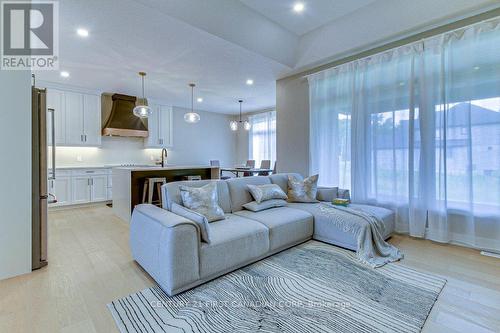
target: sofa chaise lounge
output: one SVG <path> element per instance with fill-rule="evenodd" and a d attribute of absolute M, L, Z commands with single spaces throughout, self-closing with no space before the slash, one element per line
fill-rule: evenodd
<path fill-rule="evenodd" d="M 318 204 L 302 203 L 290 203 L 285 207 L 280 207 L 254 212 L 244 209 L 243 205 L 254 200 L 247 188 L 248 184 L 258 185 L 277 184 L 287 193 L 288 174 L 276 174 L 269 176 L 245 177 L 226 180 L 183 181 L 168 183 L 162 187 L 163 208 L 147 204 L 137 205 L 132 214 L 130 233 L 130 244 L 133 258 L 146 270 L 166 293 L 171 296 L 194 287 L 224 274 L 311 239 L 318 240 L 353 250 L 357 249 L 357 241 L 354 235 L 340 230 L 319 212 Z M 182 204 L 179 186 L 184 185 L 199 187 L 209 182 L 216 182 L 219 205 L 225 213 L 225 220 L 210 223 L 211 240 L 209 244 L 202 242 L 198 225 L 190 220 L 170 212 L 173 203 Z M 384 222 L 384 239 L 389 238 L 394 229 L 394 214 L 388 209 L 371 206 L 350 204 L 375 215 Z M 336 196 L 337 191 L 333 188 L 319 188 L 317 199 L 323 201 L 332 201 Z"/>

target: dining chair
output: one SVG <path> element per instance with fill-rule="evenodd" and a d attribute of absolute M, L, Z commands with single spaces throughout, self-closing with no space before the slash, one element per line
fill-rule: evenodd
<path fill-rule="evenodd" d="M 252 169 L 256 168 L 255 167 L 255 160 L 247 160 L 246 163 L 246 167 L 248 167 Z M 249 172 L 244 172 L 243 175 L 245 177 L 253 176 L 253 173 Z"/>
<path fill-rule="evenodd" d="M 271 165 L 271 161 L 269 160 L 262 160 L 261 162 L 260 169 L 270 169 Z M 263 171 L 258 173 L 259 176 L 266 176 L 270 174 L 270 172 L 268 171 Z"/>
<path fill-rule="evenodd" d="M 219 167 L 220 169 L 220 161 L 218 160 L 210 160 L 210 166 L 215 167 Z M 224 171 L 220 170 L 220 179 L 223 180 L 229 179 L 232 177 L 227 176 L 223 176 L 222 173 Z"/>
<path fill-rule="evenodd" d="M 272 174 L 276 174 L 277 172 L 276 165 L 276 161 L 275 161 L 273 169 Z"/>

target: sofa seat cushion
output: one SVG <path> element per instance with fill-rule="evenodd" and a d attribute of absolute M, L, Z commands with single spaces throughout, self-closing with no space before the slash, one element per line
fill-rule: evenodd
<path fill-rule="evenodd" d="M 232 214 L 226 214 L 226 219 L 210 223 L 210 244 L 202 243 L 200 249 L 200 274 L 201 278 L 205 278 L 221 272 L 226 272 L 243 264 L 248 263 L 269 251 L 269 232 L 267 227 L 256 221 Z"/>
<path fill-rule="evenodd" d="M 296 244 L 297 242 L 311 238 L 313 231 L 313 216 L 309 213 L 303 210 L 286 207 L 279 207 L 257 212 L 253 212 L 246 210 L 239 211 L 234 214 L 260 222 L 268 228 L 269 228 L 270 246 L 271 251 L 287 247 L 287 246 Z"/>
<path fill-rule="evenodd" d="M 351 233 L 343 231 L 330 222 L 328 218 L 324 217 L 319 208 L 320 204 L 310 203 L 289 203 L 288 207 L 299 209 L 309 212 L 314 216 L 314 231 L 313 238 L 322 241 L 349 249 L 353 250 L 357 250 L 357 238 Z M 386 240 L 391 235 L 394 230 L 394 214 L 392 211 L 385 208 L 366 205 L 354 204 L 350 204 L 349 207 L 362 210 L 372 214 L 379 218 L 383 221 L 385 229 L 383 235 Z"/>

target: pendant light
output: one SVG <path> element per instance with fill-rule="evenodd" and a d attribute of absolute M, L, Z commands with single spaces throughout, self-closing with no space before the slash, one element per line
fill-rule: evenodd
<path fill-rule="evenodd" d="M 243 123 L 243 128 L 247 131 L 249 131 L 251 129 L 251 125 L 249 121 L 247 120 L 243 121 L 242 118 L 242 106 L 243 100 L 239 100 L 239 108 L 240 106 L 239 115 L 239 119 L 237 122 L 236 120 L 230 121 L 230 129 L 233 131 L 237 131 L 239 126 L 239 124 Z"/>
<path fill-rule="evenodd" d="M 148 105 L 147 100 L 145 97 L 145 92 L 144 79 L 147 73 L 143 72 L 139 72 L 140 77 L 141 75 L 142 87 L 142 98 L 138 99 L 138 102 L 136 106 L 133 110 L 133 114 L 138 117 L 141 118 L 147 118 L 152 115 L 152 110 Z"/>
<path fill-rule="evenodd" d="M 191 112 L 185 113 L 184 118 L 184 120 L 188 123 L 196 123 L 200 121 L 200 115 L 194 112 L 194 89 L 195 85 L 194 83 L 190 83 L 189 85 L 191 88 Z"/>

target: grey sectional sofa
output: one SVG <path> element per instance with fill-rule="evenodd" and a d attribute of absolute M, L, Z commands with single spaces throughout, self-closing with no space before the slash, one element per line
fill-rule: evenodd
<path fill-rule="evenodd" d="M 168 183 L 162 187 L 164 209 L 146 204 L 136 206 L 132 216 L 130 231 L 130 244 L 133 257 L 155 280 L 166 293 L 174 295 L 268 256 L 308 240 L 312 238 L 354 250 L 358 246 L 354 235 L 339 230 L 320 213 L 317 204 L 290 203 L 285 207 L 274 208 L 258 212 L 250 212 L 241 206 L 254 200 L 247 189 L 247 184 L 261 185 L 273 183 L 279 185 L 286 193 L 288 174 L 276 174 L 269 176 L 235 178 L 228 180 L 211 180 Z M 179 185 L 202 186 L 210 182 L 216 182 L 220 207 L 224 210 L 226 219 L 210 223 L 211 240 L 210 244 L 201 242 L 198 227 L 194 222 L 170 212 L 172 202 L 182 204 L 179 189 Z M 394 230 L 394 216 L 392 212 L 383 208 L 356 204 L 358 208 L 372 212 L 384 221 L 385 229 L 384 234 L 387 239 Z M 318 199 L 330 201 L 334 198 L 336 191 L 328 188 L 319 188 Z"/>

